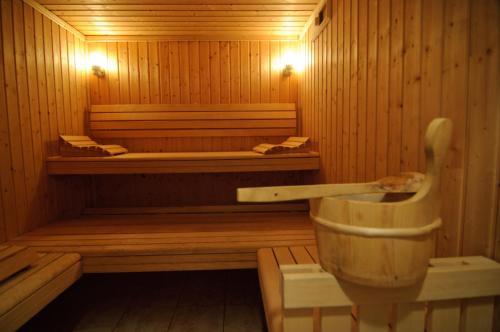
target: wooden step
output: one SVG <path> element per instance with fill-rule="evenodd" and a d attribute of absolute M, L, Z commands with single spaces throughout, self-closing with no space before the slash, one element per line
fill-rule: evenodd
<path fill-rule="evenodd" d="M 251 151 L 230 151 L 228 152 L 187 152 L 153 153 L 130 153 L 107 157 L 63 157 L 59 156 L 49 157 L 47 161 L 48 173 L 53 175 L 72 174 L 149 174 L 172 173 L 202 173 L 284 171 L 319 170 L 319 154 L 315 152 L 308 152 L 270 155 L 265 155 Z"/>
<path fill-rule="evenodd" d="M 38 257 L 35 251 L 25 246 L 18 246 L 4 245 L 0 247 L 0 282 L 1 282 L 23 269 L 31 265 Z"/>
<path fill-rule="evenodd" d="M 301 246 L 297 244 L 291 247 L 271 248 L 263 248 L 258 251 L 258 269 L 262 298 L 264 306 L 268 330 L 271 332 L 282 332 L 283 316 L 282 312 L 281 277 L 280 265 L 299 264 L 311 264 L 318 263 L 319 261 L 316 245 Z M 319 331 L 319 326 L 316 330 Z"/>
<path fill-rule="evenodd" d="M 39 255 L 37 259 L 30 267 L 7 279 L 0 283 L 0 331 L 15 331 L 78 279 L 81 275 L 82 271 L 80 259 L 80 255 L 76 254 L 50 253 Z"/>
<path fill-rule="evenodd" d="M 361 286 L 343 281 L 324 271 L 318 263 L 318 254 L 315 246 L 293 246 L 295 247 L 265 248 L 258 250 L 258 269 L 263 302 L 269 331 L 273 332 L 352 331 L 388 331 L 392 330 L 403 331 L 492 331 L 494 302 L 494 296 L 500 294 L 500 264 L 482 256 L 438 258 L 431 259 L 426 277 L 419 283 L 410 287 L 390 288 L 381 288 Z"/>
<path fill-rule="evenodd" d="M 17 238 L 13 242 L 19 245 L 28 245 L 41 252 L 75 252 L 82 255 L 84 272 L 127 272 L 253 268 L 257 267 L 257 249 L 272 246 L 309 245 L 314 243 L 314 233 L 307 212 L 300 211 L 290 212 L 245 212 L 223 213 L 176 213 L 136 215 L 132 214 L 116 215 L 86 215 L 74 220 L 65 220 L 50 224 Z"/>

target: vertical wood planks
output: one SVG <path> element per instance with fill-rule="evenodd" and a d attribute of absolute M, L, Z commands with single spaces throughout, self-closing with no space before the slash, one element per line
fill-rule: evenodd
<path fill-rule="evenodd" d="M 469 34 L 469 2 L 464 0 L 458 0 L 450 2 L 445 2 L 444 23 L 442 92 L 441 103 L 442 115 L 449 118 L 453 121 L 453 134 L 449 151 L 444 163 L 442 181 L 442 192 L 446 192 L 447 199 L 443 200 L 442 207 L 442 215 L 443 225 L 438 233 L 437 252 L 439 256 L 449 256 L 459 254 L 461 250 L 462 226 L 463 221 L 465 164 L 466 153 L 465 148 L 467 133 L 466 129 L 468 64 Z"/>
<path fill-rule="evenodd" d="M 181 97 L 180 99 L 181 103 L 186 104 L 190 103 L 190 83 L 189 76 L 190 72 L 189 67 L 189 48 L 188 42 L 179 42 L 179 75 L 180 91 Z"/>
<path fill-rule="evenodd" d="M 323 308 L 320 310 L 321 330 L 322 332 L 335 331 L 351 331 L 351 307 L 341 307 L 339 308 Z"/>
<path fill-rule="evenodd" d="M 1 190 L 0 227 L 0 241 L 5 241 L 57 217 L 62 211 L 55 202 L 63 202 L 70 206 L 74 206 L 71 198 L 65 199 L 67 187 L 72 185 L 72 180 L 56 182 L 47 180 L 45 161 L 46 157 L 57 153 L 57 136 L 64 131 L 70 131 L 78 134 L 78 119 L 83 117 L 84 110 L 76 92 L 76 77 L 84 69 L 79 67 L 75 61 L 77 53 L 82 53 L 83 44 L 77 44 L 73 35 L 52 22 L 30 6 L 19 0 L 6 0 L 1 2 L 1 32 L 2 38 L 0 52 L 0 101 L 0 186 Z M 79 188 L 73 194 L 78 195 Z"/>
<path fill-rule="evenodd" d="M 149 68 L 148 59 L 149 61 L 148 52 L 148 47 L 147 42 L 138 42 L 138 58 L 139 80 L 139 96 L 141 104 L 150 104 L 149 85 L 150 80 L 149 75 Z"/>
<path fill-rule="evenodd" d="M 10 151 L 12 158 L 11 170 L 9 172 L 13 177 L 17 215 L 17 219 L 12 223 L 13 229 L 11 234 L 18 235 L 21 229 L 26 226 L 27 222 L 26 210 L 23 208 L 27 206 L 26 189 L 24 179 L 24 166 L 22 149 L 17 148 L 23 146 L 21 137 L 21 133 L 18 100 L 19 96 L 17 88 L 16 77 L 16 67 L 14 50 L 13 19 L 12 1 L 2 1 L 1 5 L 3 52 L 6 102 L 7 108 L 8 129 L 10 144 Z M 17 206 L 23 207 L 19 210 Z"/>
<path fill-rule="evenodd" d="M 471 36 L 479 36 L 483 38 L 471 38 L 470 43 L 469 68 L 468 103 L 468 126 L 469 130 L 467 160 L 466 164 L 467 174 L 465 194 L 464 234 L 468 235 L 463 242 L 462 253 L 466 255 L 485 255 L 492 256 L 494 252 L 495 234 L 495 216 L 497 212 L 493 207 L 496 203 L 495 195 L 498 196 L 499 170 L 499 152 L 500 118 L 498 92 L 498 82 L 496 89 L 493 83 L 498 80 L 500 72 L 498 60 L 499 56 L 499 34 L 498 23 L 500 19 L 500 4 L 496 1 L 471 1 Z"/>
<path fill-rule="evenodd" d="M 0 164 L 0 187 L 2 194 L 2 222 L 0 225 L 0 241 L 4 241 L 17 235 L 18 234 L 17 225 L 16 196 L 14 184 L 14 178 L 11 171 L 13 162 L 10 151 L 11 147 L 9 132 L 7 101 L 6 92 L 4 88 L 6 85 L 4 73 L 5 73 L 4 66 L 0 65 L 0 156 L 3 160 Z M 4 63 L 4 44 L 0 42 L 0 64 Z M 2 38 L 5 38 L 3 32 L 5 29 L 2 23 Z M 2 13 L 4 13 L 5 7 L 2 1 Z M 4 20 L 2 16 L 2 22 L 3 24 Z"/>
<path fill-rule="evenodd" d="M 419 115 L 421 104 L 420 88 L 421 80 L 421 22 L 422 18 L 421 7 L 422 0 L 405 1 L 404 14 L 404 50 L 403 87 L 404 91 L 403 96 L 403 107 L 402 130 L 405 134 L 402 137 L 402 151 L 401 155 L 402 165 L 402 171 L 411 171 L 418 170 L 418 160 L 419 152 L 422 147 L 419 146 L 421 131 L 419 127 L 420 121 Z"/>
<path fill-rule="evenodd" d="M 376 110 L 377 96 L 376 92 L 377 86 L 377 44 L 378 0 L 373 1 L 368 1 L 368 40 L 367 63 L 367 114 L 366 121 L 367 125 L 366 148 L 366 167 L 365 172 L 366 180 L 370 181 L 376 178 L 375 172 L 376 170 L 376 148 L 375 144 L 376 140 Z"/>
<path fill-rule="evenodd" d="M 118 50 L 117 43 L 109 43 L 106 50 L 108 59 L 107 64 L 107 76 L 109 91 L 109 99 L 111 103 L 116 104 L 120 103 L 120 84 L 118 72 Z"/>
<path fill-rule="evenodd" d="M 429 326 L 431 332 L 443 331 L 458 332 L 460 328 L 460 318 L 461 304 L 460 300 L 448 300 L 444 301 L 435 301 L 431 303 L 431 318 Z"/>
<path fill-rule="evenodd" d="M 322 168 L 330 168 L 319 181 L 331 183 L 365 181 L 406 171 L 425 171 L 424 138 L 425 130 L 431 119 L 440 116 L 450 117 L 455 125 L 450 152 L 443 167 L 442 206 L 443 226 L 438 235 L 437 252 L 438 256 L 451 256 L 461 254 L 475 254 L 492 255 L 494 251 L 494 230 L 498 222 L 495 218 L 498 193 L 499 163 L 498 135 L 500 130 L 497 93 L 499 64 L 498 49 L 499 3 L 491 0 L 435 0 L 363 0 L 349 1 L 339 0 L 332 3 L 333 18 L 315 41 L 311 39 L 311 30 L 301 39 L 305 52 L 305 68 L 300 87 L 301 134 L 312 137 L 313 147 L 321 152 Z M 332 95 L 324 100 L 325 86 L 327 95 L 330 82 Z"/>
<path fill-rule="evenodd" d="M 389 320 L 391 308 L 393 306 L 386 304 L 379 304 L 377 305 L 366 305 L 360 306 L 358 316 L 359 332 L 387 332 L 389 327 Z"/>
<path fill-rule="evenodd" d="M 130 103 L 138 104 L 141 102 L 140 95 L 139 75 L 138 42 L 127 43 L 128 51 L 128 63 L 129 85 Z M 102 46 L 97 43 L 97 51 L 103 52 Z M 99 103 L 103 103 L 106 99 L 100 99 Z M 94 81 L 90 81 L 91 84 Z"/>
<path fill-rule="evenodd" d="M 462 325 L 462 330 L 465 332 L 486 332 L 493 331 L 494 297 L 488 297 L 486 298 L 476 298 L 464 300 L 464 307 Z"/>
<path fill-rule="evenodd" d="M 276 41 L 158 41 L 136 42 L 89 42 L 89 53 L 100 52 L 107 58 L 108 66 L 116 62 L 116 73 L 111 72 L 102 79 L 97 79 L 94 75 L 90 75 L 89 83 L 92 104 L 129 103 L 163 103 L 167 104 L 186 103 L 241 103 L 296 102 L 298 93 L 297 72 L 289 78 L 283 77 L 281 67 L 283 63 L 281 57 L 296 50 L 297 43 Z M 266 137 L 252 139 L 242 138 L 214 138 L 174 138 L 147 140 L 143 139 L 129 139 L 112 141 L 108 143 L 126 144 L 132 151 L 210 151 L 228 149 L 236 150 L 250 149 L 257 144 L 270 139 Z M 114 76 L 119 78 L 115 85 L 119 86 L 120 94 L 119 100 L 111 93 Z M 101 92 L 101 85 L 107 86 L 111 94 L 104 96 Z M 270 141 L 277 143 L 283 139 L 278 137 Z"/>
<path fill-rule="evenodd" d="M 190 100 L 192 104 L 200 103 L 200 67 L 199 63 L 200 59 L 199 50 L 199 42 L 189 42 L 189 68 L 190 96 Z"/>
<path fill-rule="evenodd" d="M 425 331 L 425 327 L 426 323 L 425 318 L 425 302 L 417 302 L 415 303 L 408 303 L 398 304 L 396 307 L 396 322 L 395 331 L 408 332 L 420 332 Z"/>
<path fill-rule="evenodd" d="M 128 47 L 127 43 L 120 42 L 117 43 L 118 49 L 118 71 L 120 91 L 120 96 L 119 103 L 129 103 L 130 101 L 129 85 L 128 52 Z M 89 81 L 90 84 L 93 81 Z M 162 93 L 162 99 L 164 96 Z M 92 91 L 92 83 L 91 86 Z"/>
<path fill-rule="evenodd" d="M 387 173 L 391 175 L 396 175 L 400 173 L 401 165 L 402 125 L 403 99 L 403 38 L 404 0 L 391 0 L 391 7 L 390 38 L 389 90 L 388 140 L 387 157 Z"/>

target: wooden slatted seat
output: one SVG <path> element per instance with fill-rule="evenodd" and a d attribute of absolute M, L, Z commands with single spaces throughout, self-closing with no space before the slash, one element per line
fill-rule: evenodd
<path fill-rule="evenodd" d="M 316 248 L 308 246 L 284 248 L 266 248 L 258 250 L 258 264 L 261 287 L 268 326 L 270 332 L 295 332 L 330 331 L 349 332 L 354 330 L 362 332 L 369 331 L 477 331 L 492 332 L 494 296 L 500 294 L 500 264 L 483 257 L 459 257 L 431 259 L 429 270 L 422 283 L 411 287 L 390 289 L 363 287 L 339 281 L 332 275 L 323 271 L 317 263 L 318 259 Z"/>
<path fill-rule="evenodd" d="M 314 235 L 307 211 L 294 211 L 292 206 L 292 212 L 281 211 L 275 212 L 204 212 L 184 213 L 173 211 L 160 211 L 153 208 L 118 211 L 111 209 L 103 209 L 99 215 L 95 208 L 92 213 L 75 220 L 66 220 L 49 224 L 12 240 L 19 245 L 27 245 L 41 252 L 75 252 L 81 254 L 84 272 L 123 272 L 253 268 L 257 267 L 257 250 L 264 247 L 275 246 L 288 246 L 293 244 L 308 245 L 314 243 Z"/>
<path fill-rule="evenodd" d="M 90 114 L 90 128 L 92 132 L 92 137 L 103 138 L 173 137 L 201 137 L 256 136 L 296 136 L 296 105 L 292 103 L 256 103 L 254 104 L 138 104 L 114 105 L 93 105 Z"/>
<path fill-rule="evenodd" d="M 47 163 L 48 173 L 53 175 L 68 174 L 100 174 L 177 173 L 188 173 L 241 172 L 282 171 L 313 170 L 319 170 L 319 155 L 315 152 L 267 155 L 261 154 L 251 151 L 235 151 L 231 152 L 201 152 L 179 153 L 130 153 L 108 157 L 49 157 Z"/>
<path fill-rule="evenodd" d="M 67 288 L 75 282 L 81 275 L 82 271 L 80 259 L 80 255 L 72 253 L 50 253 L 46 254 L 39 254 L 38 259 L 30 264 L 31 266 L 6 279 L 0 283 L 0 331 L 15 331 Z"/>

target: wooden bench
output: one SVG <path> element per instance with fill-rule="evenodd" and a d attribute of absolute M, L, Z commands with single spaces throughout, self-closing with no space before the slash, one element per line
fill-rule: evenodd
<path fill-rule="evenodd" d="M 339 281 L 333 276 L 321 270 L 315 247 L 264 248 L 258 251 L 258 262 L 259 274 L 268 327 L 271 332 L 346 331 L 420 331 L 457 331 L 492 332 L 494 296 L 500 294 L 500 264 L 483 257 L 432 258 L 428 273 L 422 284 L 412 287 L 397 289 L 370 288 L 358 286 Z"/>
<path fill-rule="evenodd" d="M 319 154 L 315 152 L 269 155 L 265 155 L 250 151 L 234 151 L 232 152 L 206 152 L 172 153 L 129 153 L 121 155 L 106 157 L 49 157 L 47 161 L 48 174 L 54 175 L 69 174 L 140 174 L 153 173 L 157 174 L 164 173 L 208 173 L 282 171 L 296 171 L 319 170 Z"/>
<path fill-rule="evenodd" d="M 258 103 L 254 104 L 137 104 L 115 105 L 93 105 L 90 114 L 90 128 L 93 138 L 100 138 L 181 137 L 217 137 L 244 136 L 248 137 L 257 136 L 263 137 L 276 136 L 295 136 L 297 131 L 296 124 L 296 105 L 292 103 Z"/>
<path fill-rule="evenodd" d="M 80 219 L 59 221 L 49 224 L 16 238 L 12 242 L 16 244 L 29 246 L 40 252 L 76 252 L 82 256 L 84 273 L 192 270 L 257 268 L 257 250 L 264 247 L 275 246 L 288 246 L 294 244 L 308 245 L 314 243 L 313 229 L 304 204 L 279 205 L 204 207 L 178 208 L 96 208 L 87 210 Z"/>
<path fill-rule="evenodd" d="M 81 275 L 82 271 L 80 259 L 80 255 L 72 253 L 50 253 L 46 254 L 40 254 L 29 266 L 6 279 L 0 282 L 0 331 L 14 331 L 20 327 L 78 279 Z M 13 248 L 12 246 L 2 245 L 0 248 L 0 254 Z"/>

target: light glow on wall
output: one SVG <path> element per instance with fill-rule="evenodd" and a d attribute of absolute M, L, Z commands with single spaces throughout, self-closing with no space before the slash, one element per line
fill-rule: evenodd
<path fill-rule="evenodd" d="M 117 72 L 118 70 L 116 60 L 108 58 L 104 52 L 97 50 L 93 50 L 88 54 L 87 65 L 87 69 L 97 76 L 100 77 L 105 77 L 106 73 L 113 72 Z"/>
<path fill-rule="evenodd" d="M 91 51 L 93 52 L 89 53 L 88 60 L 88 69 L 92 69 L 92 67 L 96 66 L 101 67 L 105 72 L 108 68 L 107 63 L 107 57 L 102 53 L 98 51 Z"/>
<path fill-rule="evenodd" d="M 272 71 L 278 71 L 284 73 L 284 71 L 290 68 L 295 73 L 301 73 L 304 69 L 304 58 L 302 52 L 295 48 L 293 49 L 286 49 L 282 52 L 280 56 L 274 59 L 272 63 Z"/>

